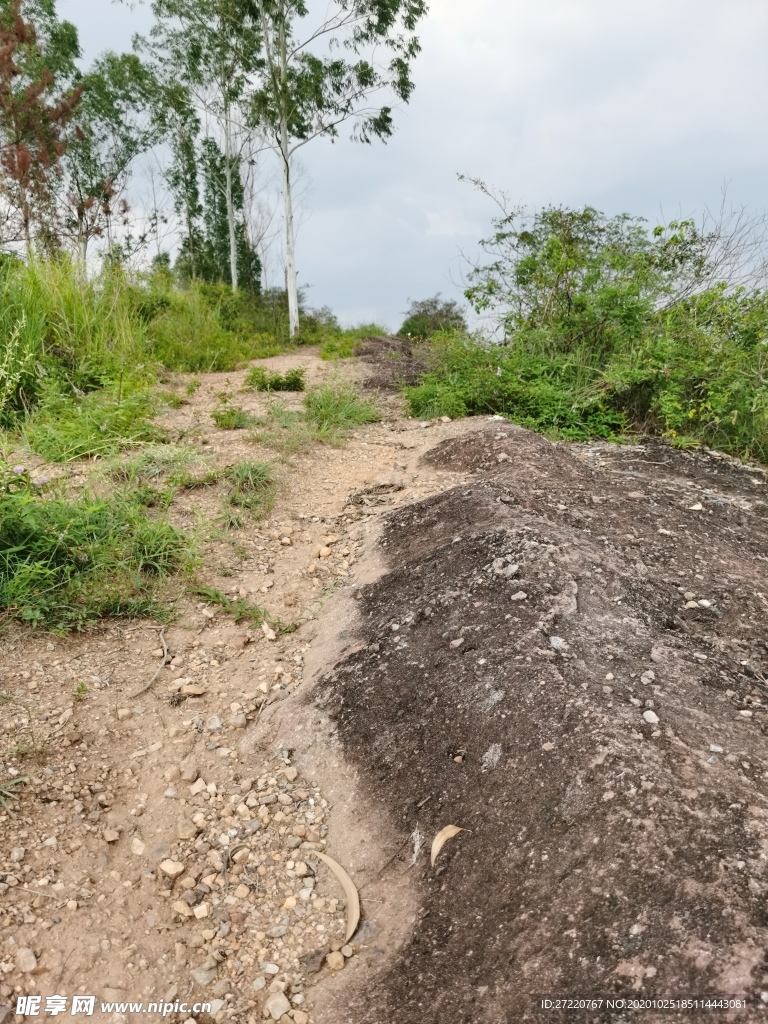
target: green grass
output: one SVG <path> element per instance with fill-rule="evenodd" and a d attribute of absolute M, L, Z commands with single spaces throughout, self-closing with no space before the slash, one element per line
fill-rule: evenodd
<path fill-rule="evenodd" d="M 342 435 L 352 427 L 378 422 L 381 417 L 373 401 L 361 398 L 353 385 L 339 380 L 332 380 L 310 391 L 304 397 L 304 405 L 306 420 L 321 439 L 329 439 L 335 435 Z"/>
<path fill-rule="evenodd" d="M 150 421 L 157 409 L 157 400 L 150 390 L 144 389 L 125 394 L 120 389 L 111 388 L 81 396 L 69 396 L 60 392 L 51 392 L 22 426 L 22 436 L 29 446 L 49 462 L 65 463 L 79 458 L 108 457 L 113 456 L 123 449 L 161 440 L 165 433 Z"/>
<path fill-rule="evenodd" d="M 270 467 L 265 463 L 250 461 L 243 461 L 227 468 L 222 475 L 228 486 L 226 503 L 234 509 L 245 509 L 253 515 L 262 516 L 270 510 L 274 501 L 275 483 Z"/>
<path fill-rule="evenodd" d="M 305 388 L 305 378 L 306 372 L 305 368 L 298 368 L 287 371 L 283 374 L 276 372 L 271 372 L 260 366 L 254 366 L 247 373 L 245 379 L 245 387 L 252 390 L 264 392 L 284 391 L 289 392 L 303 392 Z"/>
<path fill-rule="evenodd" d="M 294 454 L 314 442 L 336 445 L 343 443 L 347 433 L 353 427 L 379 421 L 380 415 L 373 401 L 361 399 L 353 385 L 339 381 L 331 381 L 309 391 L 303 398 L 303 410 L 292 410 L 278 400 L 270 401 L 265 416 L 257 421 L 257 428 L 251 435 L 252 440 L 276 449 L 285 455 Z"/>
<path fill-rule="evenodd" d="M 86 494 L 72 499 L 33 483 L 24 467 L 11 467 L 0 465 L 0 608 L 6 615 L 34 625 L 62 631 L 83 627 L 106 615 L 143 615 L 159 617 L 167 612 L 162 600 L 162 581 L 190 566 L 190 540 L 160 515 L 151 519 L 131 488 L 100 499 Z"/>
<path fill-rule="evenodd" d="M 129 483 L 135 483 L 139 481 L 153 480 L 166 476 L 176 479 L 185 476 L 191 468 L 204 465 L 204 459 L 195 447 L 171 444 L 149 443 L 137 454 L 129 458 L 123 457 L 113 460 L 106 469 L 113 479 Z"/>
<path fill-rule="evenodd" d="M 244 429 L 254 425 L 257 421 L 255 416 L 238 406 L 231 405 L 227 403 L 222 405 L 211 413 L 211 417 L 218 429 L 231 430 Z"/>

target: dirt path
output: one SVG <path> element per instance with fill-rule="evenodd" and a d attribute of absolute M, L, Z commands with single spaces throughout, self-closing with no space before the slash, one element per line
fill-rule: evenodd
<path fill-rule="evenodd" d="M 311 742 L 299 765 L 294 758 L 295 734 L 279 725 L 281 702 L 304 686 L 307 662 L 321 663 L 338 624 L 326 614 L 330 594 L 357 586 L 358 560 L 382 512 L 438 491 L 457 474 L 418 468 L 419 455 L 434 442 L 468 429 L 462 424 L 421 425 L 402 419 L 397 401 L 382 398 L 386 420 L 354 432 L 344 446 L 311 445 L 276 463 L 279 487 L 273 511 L 264 521 L 210 538 L 204 547 L 204 577 L 227 595 L 264 604 L 273 616 L 300 626 L 286 635 L 244 628 L 215 607 L 182 600 L 178 619 L 163 632 L 152 622 L 118 623 L 64 639 L 12 627 L 1 635 L 0 687 L 8 699 L 0 707 L 3 742 L 1 778 L 29 775 L 14 816 L 0 815 L 0 1020 L 18 996 L 41 996 L 41 1017 L 51 996 L 83 996 L 96 995 L 95 1019 L 124 1021 L 164 1019 L 162 1013 L 100 1010 L 100 1003 L 212 1003 L 209 1014 L 165 1009 L 167 1020 L 262 1020 L 264 1015 L 298 1024 L 313 1020 L 306 995 L 308 983 L 341 970 L 353 950 L 344 943 L 344 893 L 316 855 L 325 850 L 349 866 L 344 806 L 354 799 L 354 783 L 333 743 Z M 240 431 L 216 430 L 209 417 L 223 392 L 251 412 L 264 413 L 269 397 L 239 392 L 243 374 L 206 375 L 192 399 L 160 420 L 173 435 L 202 445 L 212 465 L 276 456 Z M 182 527 L 215 520 L 221 496 L 213 489 L 179 497 L 173 516 Z M 274 371 L 304 365 L 310 385 L 338 372 L 358 381 L 367 371 L 348 363 L 342 372 L 306 353 L 264 361 Z M 282 396 L 287 408 L 299 407 L 298 396 Z M 321 722 L 312 720 L 315 741 L 324 734 Z M 369 923 L 354 949 L 374 933 Z"/>
<path fill-rule="evenodd" d="M 405 418 L 393 393 L 380 394 L 385 420 L 353 432 L 344 447 L 304 444 L 284 459 L 242 431 L 216 430 L 209 415 L 223 396 L 262 417 L 274 399 L 240 391 L 242 375 L 207 375 L 190 401 L 162 417 L 171 434 L 201 447 L 219 468 L 242 459 L 274 458 L 280 483 L 271 515 L 232 531 L 207 529 L 201 574 L 236 600 L 257 601 L 295 630 L 248 629 L 214 606 L 185 599 L 172 626 L 124 622 L 63 640 L 15 628 L 2 633 L 0 722 L 6 746 L 0 778 L 33 773 L 10 817 L 0 814 L 0 1007 L 26 996 L 55 997 L 96 996 L 95 1020 L 269 1021 L 283 1024 L 505 1024 L 522 1021 L 628 1024 L 719 1019 L 741 1024 L 768 1018 L 768 722 L 768 533 L 766 473 L 708 452 L 678 453 L 660 444 L 559 446 L 498 420 L 420 423 Z M 349 362 L 340 371 L 304 353 L 265 361 L 274 370 L 306 365 L 310 385 L 335 372 L 364 385 L 369 374 L 386 379 L 388 367 Z M 216 524 L 222 496 L 214 487 L 178 497 L 172 513 L 181 525 Z M 344 892 L 323 856 L 342 864 L 359 889 L 363 919 L 347 942 Z M 462 827 L 431 866 L 429 848 L 436 833 L 450 823 Z M 597 999 L 569 1010 L 539 1003 L 553 996 Z M 107 1003 L 145 1003 L 145 1010 L 99 1007 Z"/>

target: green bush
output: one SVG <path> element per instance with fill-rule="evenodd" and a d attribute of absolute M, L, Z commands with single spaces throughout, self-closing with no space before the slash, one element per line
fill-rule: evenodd
<path fill-rule="evenodd" d="M 281 391 L 292 392 L 301 392 L 305 390 L 305 384 L 306 368 L 299 368 L 288 370 L 283 374 L 276 372 L 271 372 L 260 366 L 254 366 L 247 373 L 245 379 L 245 388 L 265 392 Z"/>
<path fill-rule="evenodd" d="M 33 625 L 59 630 L 81 628 L 105 615 L 163 615 L 161 580 L 189 565 L 189 541 L 164 519 L 150 519 L 130 491 L 113 493 L 108 500 L 86 496 L 70 501 L 58 493 L 47 494 L 45 481 L 33 482 L 24 467 L 0 464 L 0 610 Z"/>
<path fill-rule="evenodd" d="M 586 371 L 582 361 L 576 356 L 549 357 L 514 347 L 504 347 L 460 334 L 439 335 L 425 350 L 423 357 L 431 368 L 416 386 L 404 388 L 412 415 L 422 418 L 445 416 L 456 418 L 470 415 L 493 414 L 504 415 L 525 427 L 572 440 L 583 440 L 593 436 L 616 439 L 626 428 L 626 418 L 600 395 L 590 394 L 587 386 L 595 375 Z"/>
<path fill-rule="evenodd" d="M 431 298 L 425 300 L 411 301 L 404 322 L 398 331 L 398 335 L 426 339 L 443 332 L 450 331 L 466 332 L 467 326 L 464 316 L 464 312 L 456 302 L 451 300 L 442 300 L 439 293 Z"/>

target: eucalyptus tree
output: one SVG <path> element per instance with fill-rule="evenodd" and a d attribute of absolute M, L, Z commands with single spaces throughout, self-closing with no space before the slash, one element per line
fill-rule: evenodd
<path fill-rule="evenodd" d="M 74 239 L 81 264 L 85 265 L 89 241 L 106 233 L 110 244 L 112 222 L 118 207 L 128 208 L 123 197 L 133 161 L 158 142 L 159 132 L 153 113 L 157 89 L 153 76 L 136 55 L 107 53 L 97 60 L 89 72 L 82 77 L 82 99 L 77 111 L 74 136 L 63 158 L 64 232 Z"/>
<path fill-rule="evenodd" d="M 253 80 L 261 68 L 261 39 L 259 14 L 256 0 L 153 0 L 152 9 L 156 21 L 147 37 L 136 37 L 135 46 L 150 57 L 155 75 L 166 88 L 165 96 L 171 95 L 173 88 L 184 87 L 190 107 L 206 137 L 218 136 L 224 157 L 223 193 L 227 213 L 230 271 L 233 292 L 238 290 L 238 219 L 235 199 L 237 166 L 253 129 L 248 117 Z M 192 189 L 190 158 L 193 150 L 193 139 L 189 132 L 192 122 L 188 116 L 185 122 L 186 133 L 177 140 L 177 170 L 181 170 Z"/>
<path fill-rule="evenodd" d="M 391 101 L 408 102 L 412 92 L 411 63 L 421 49 L 414 30 L 427 11 L 426 0 L 328 0 L 318 17 L 313 17 L 306 0 L 256 0 L 264 62 L 252 103 L 253 121 L 265 132 L 281 163 L 285 229 L 286 281 L 291 336 L 299 331 L 299 304 L 297 280 L 291 162 L 296 151 L 318 137 L 337 137 L 343 122 L 351 121 L 351 138 L 368 143 L 375 138 L 386 140 L 394 130 Z"/>

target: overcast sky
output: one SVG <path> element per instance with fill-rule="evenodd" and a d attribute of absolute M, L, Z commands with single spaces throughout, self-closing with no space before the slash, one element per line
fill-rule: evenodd
<path fill-rule="evenodd" d="M 417 88 L 409 105 L 396 113 L 397 132 L 387 145 L 316 142 L 302 150 L 308 192 L 299 241 L 298 266 L 312 305 L 330 305 L 345 322 L 376 320 L 396 329 L 408 301 L 441 292 L 447 297 L 461 298 L 462 252 L 472 256 L 494 213 L 491 203 L 457 180 L 458 172 L 486 179 L 519 203 L 593 205 L 609 213 L 632 212 L 656 220 L 719 206 L 724 181 L 732 203 L 764 211 L 768 181 L 768 3 L 764 0 L 433 0 L 420 34 L 423 50 L 413 70 Z M 59 0 L 59 13 L 76 23 L 88 58 L 106 48 L 129 49 L 131 34 L 149 27 L 147 10 L 131 11 L 103 0 Z"/>

